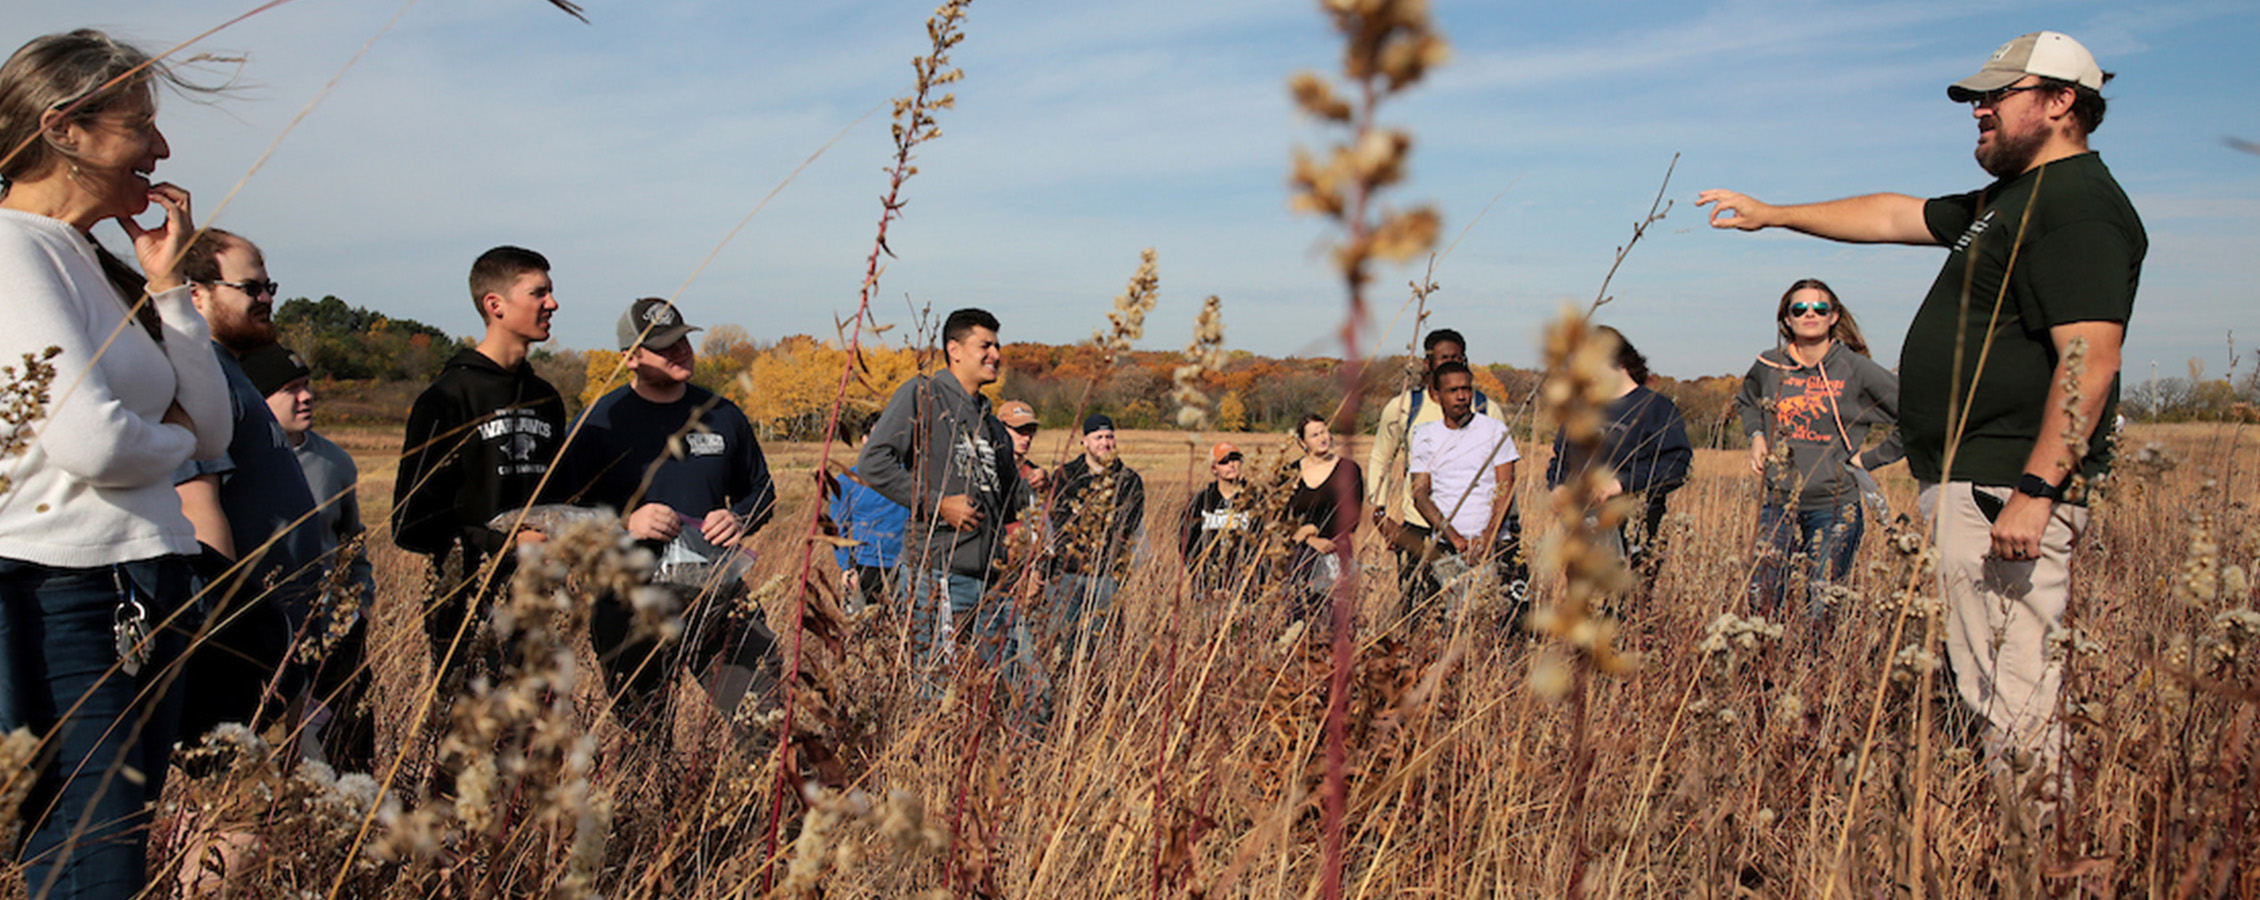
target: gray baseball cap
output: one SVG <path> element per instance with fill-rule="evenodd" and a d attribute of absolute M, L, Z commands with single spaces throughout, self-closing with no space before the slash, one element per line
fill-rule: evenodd
<path fill-rule="evenodd" d="M 2023 35 L 1999 47 L 1975 74 L 1949 86 L 1947 90 L 1950 99 L 1959 103 L 1973 102 L 1987 93 L 2013 84 L 2028 74 L 2072 83 L 2094 90 L 2101 90 L 2105 76 L 2090 52 L 2073 38 L 2058 32 L 2040 31 Z"/>
<path fill-rule="evenodd" d="M 639 345 L 655 350 L 662 350 L 672 346 L 690 333 L 703 329 L 686 324 L 679 312 L 672 304 L 661 298 L 652 297 L 635 300 L 623 314 L 615 328 L 621 351 L 629 350 Z"/>

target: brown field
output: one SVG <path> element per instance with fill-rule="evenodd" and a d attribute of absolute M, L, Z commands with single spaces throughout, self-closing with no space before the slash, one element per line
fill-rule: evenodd
<path fill-rule="evenodd" d="M 1674 543 L 1652 594 L 1625 606 L 1623 644 L 1646 658 L 1637 674 L 1594 680 L 1583 707 L 1541 699 L 1528 685 L 1531 662 L 1548 651 L 1485 620 L 1410 629 L 1396 619 L 1387 555 L 1367 543 L 1359 610 L 1343 853 L 1347 896 L 1560 897 L 1576 871 L 1593 897 L 1823 897 L 2252 896 L 2255 883 L 2252 634 L 2215 619 L 2249 603 L 2245 578 L 2260 543 L 2250 503 L 2260 436 L 2231 426 L 2135 427 L 2125 453 L 2154 441 L 2180 463 L 2160 472 L 2129 465 L 2082 547 L 2071 674 L 2076 797 L 2044 824 L 2018 796 L 2034 789 L 1989 779 L 1941 681 L 1909 662 L 1922 647 L 1939 654 L 1936 621 L 1900 612 L 1910 569 L 1872 521 L 1855 592 L 1821 634 L 1800 621 L 1731 653 L 1696 649 L 1721 613 L 1740 613 L 1755 493 L 1738 454 L 1705 451 L 1667 526 Z M 521 703 L 519 725 L 493 730 L 507 791 L 469 812 L 418 799 L 432 750 L 415 735 L 430 686 L 417 612 L 421 568 L 380 539 L 372 542 L 382 582 L 373 659 L 390 785 L 403 804 L 358 839 L 395 855 L 349 862 L 360 818 L 322 812 L 321 792 L 252 787 L 296 783 L 253 764 L 172 792 L 200 814 L 158 847 L 168 866 L 209 831 L 255 834 L 226 879 L 250 896 L 301 896 L 342 884 L 341 896 L 538 895 L 585 876 L 607 897 L 755 897 L 770 873 L 780 895 L 893 898 L 940 891 L 962 896 L 1312 896 L 1325 853 L 1318 811 L 1326 673 L 1323 646 L 1285 639 L 1276 595 L 1183 597 L 1173 550 L 1145 553 L 1121 595 L 1118 629 L 1079 657 L 1050 647 L 1051 722 L 1039 729 L 975 667 L 959 670 L 940 697 L 918 695 L 904 667 L 904 617 L 886 613 L 807 638 L 798 752 L 774 873 L 763 870 L 777 772 L 772 740 L 748 757 L 688 683 L 678 690 L 674 750 L 662 755 L 609 718 L 567 593 L 562 638 L 584 674 L 569 695 Z M 759 538 L 758 602 L 788 636 L 816 447 L 786 443 L 767 448 L 786 498 L 778 518 Z M 1155 516 L 1174 511 L 1192 484 L 1190 458 L 1213 438 L 1125 432 L 1124 454 L 1148 476 Z M 341 436 L 364 462 L 364 502 L 380 531 L 393 441 L 375 429 Z M 542 748 L 586 734 L 594 741 L 579 769 Z M 1566 791 L 1578 767 L 1590 767 L 1589 794 L 1574 818 Z M 1549 529 L 1527 475 L 1522 503 L 1534 533 Z M 1886 482 L 1899 509 L 1912 508 L 1912 486 L 1896 468 Z M 1259 462 L 1283 437 L 1232 435 Z"/>

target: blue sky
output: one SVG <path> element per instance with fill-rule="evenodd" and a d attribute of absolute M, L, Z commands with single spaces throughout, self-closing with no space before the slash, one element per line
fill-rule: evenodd
<path fill-rule="evenodd" d="M 1416 135 L 1410 178 L 1394 199 L 1437 204 L 1449 239 L 1499 197 L 1439 271 L 1433 323 L 1466 331 L 1478 361 L 1534 364 L 1539 326 L 1566 302 L 1588 302 L 1678 152 L 1669 212 L 1620 270 L 1601 320 L 1620 326 L 1669 375 L 1739 373 L 1770 340 L 1772 305 L 1788 282 L 1811 275 L 1835 284 L 1888 364 L 1940 257 L 1935 249 L 1843 246 L 1787 234 L 1711 231 L 1692 198 L 1712 186 L 1786 203 L 1886 190 L 1932 195 L 1979 187 L 1973 119 L 1942 90 L 2011 36 L 2045 27 L 2081 38 L 2113 72 L 2110 115 L 2093 140 L 2143 214 L 2152 242 L 2126 356 L 2131 376 L 2181 373 L 2192 355 L 2220 374 L 2230 332 L 2260 344 L 2260 157 L 2225 147 L 2225 135 L 2260 140 L 2259 4 L 2251 2 L 1600 2 L 1570 5 L 1434 0 L 1456 58 L 1384 115 Z M 495 243 L 521 243 L 552 257 L 561 300 L 556 337 L 567 347 L 609 347 L 612 324 L 631 298 L 675 293 L 693 323 L 739 323 L 759 338 L 829 332 L 855 301 L 890 148 L 884 111 L 855 126 L 746 227 L 686 289 L 684 282 L 758 200 L 841 129 L 908 86 L 933 0 L 810 3 L 587 0 L 588 26 L 534 0 L 296 0 L 207 39 L 192 50 L 246 56 L 243 89 L 212 103 L 167 97 L 161 120 L 175 153 L 157 174 L 191 189 L 204 219 L 356 50 L 377 40 L 213 221 L 261 243 L 286 296 L 327 294 L 462 333 L 477 327 L 463 282 L 471 258 Z M 976 0 L 954 60 L 967 71 L 913 180 L 876 305 L 883 321 L 907 322 L 911 305 L 988 307 L 1004 320 L 1006 340 L 1070 341 L 1091 334 L 1147 246 L 1159 248 L 1162 294 L 1142 347 L 1182 347 L 1203 296 L 1223 297 L 1229 345 L 1264 354 L 1336 354 L 1343 295 L 1320 251 L 1325 225 L 1285 210 L 1289 148 L 1325 139 L 1286 100 L 1288 74 L 1335 64 L 1339 47 L 1311 1 L 1150 0 L 1136 5 Z M 145 0 L 79 0 L 10 10 L 11 39 L 91 24 L 158 48 L 189 37 L 254 5 Z M 1376 280 L 1374 328 L 1391 324 L 1414 270 L 1385 268 Z M 1408 324 L 1398 321 L 1380 349 L 1405 346 Z"/>

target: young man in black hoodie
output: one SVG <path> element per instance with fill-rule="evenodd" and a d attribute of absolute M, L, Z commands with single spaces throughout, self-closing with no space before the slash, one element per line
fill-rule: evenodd
<path fill-rule="evenodd" d="M 418 397 L 410 412 L 395 489 L 394 540 L 403 549 L 430 557 L 434 599 L 424 618 L 435 670 L 443 678 L 460 675 L 480 637 L 480 623 L 494 598 L 510 579 L 513 547 L 547 538 L 532 527 L 500 531 L 487 525 L 495 515 L 548 499 L 545 479 L 566 435 L 563 401 L 553 386 L 537 375 L 527 360 L 531 346 L 550 337 L 550 318 L 557 308 L 547 259 L 531 250 L 503 245 L 480 255 L 469 276 L 470 294 L 486 325 L 483 340 L 449 360 L 439 378 Z"/>

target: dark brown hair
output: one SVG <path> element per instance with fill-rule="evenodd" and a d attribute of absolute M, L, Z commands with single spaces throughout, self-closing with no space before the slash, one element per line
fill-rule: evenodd
<path fill-rule="evenodd" d="M 549 261 L 537 252 L 516 246 L 504 245 L 489 250 L 479 256 L 471 269 L 468 280 L 471 298 L 483 324 L 488 318 L 483 299 L 488 294 L 506 294 L 513 283 L 520 275 L 530 272 L 548 272 L 551 268 Z"/>
<path fill-rule="evenodd" d="M 210 284 L 221 280 L 220 266 L 217 259 L 218 254 L 238 244 L 249 246 L 249 242 L 230 232 L 218 228 L 208 227 L 190 244 L 181 261 L 181 275 L 185 280 L 201 284 Z"/>
<path fill-rule="evenodd" d="M 1617 366 L 1625 370 L 1637 385 L 1646 385 L 1652 376 L 1647 359 L 1616 329 L 1610 326 L 1598 326 L 1595 330 L 1611 337 L 1617 342 L 1616 346 L 1615 361 Z"/>

